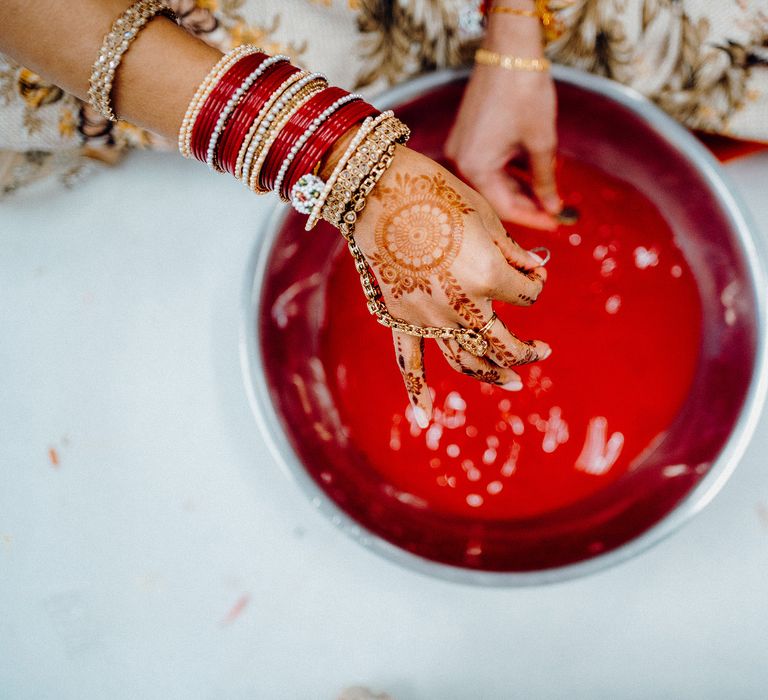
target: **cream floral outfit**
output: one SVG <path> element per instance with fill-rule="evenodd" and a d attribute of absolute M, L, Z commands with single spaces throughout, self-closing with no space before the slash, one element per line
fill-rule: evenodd
<path fill-rule="evenodd" d="M 688 127 L 768 142 L 768 0 L 573 0 L 559 14 L 566 31 L 547 48 L 550 59 L 615 79 L 642 92 Z M 333 84 L 372 92 L 428 70 L 468 64 L 479 37 L 465 28 L 478 0 L 167 0 L 186 29 L 223 50 L 248 41 L 270 52 L 288 54 L 298 65 L 325 72 Z M 130 124 L 106 122 L 87 105 L 0 54 L 0 196 L 36 180 L 57 178 L 71 183 L 96 163 L 113 163 L 128 147 L 170 148 L 169 144 Z"/>

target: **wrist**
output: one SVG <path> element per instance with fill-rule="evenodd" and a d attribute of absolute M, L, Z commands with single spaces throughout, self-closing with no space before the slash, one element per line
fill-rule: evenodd
<path fill-rule="evenodd" d="M 540 18 L 534 14 L 532 16 L 495 12 L 488 14 L 486 30 L 482 44 L 483 48 L 502 53 L 534 57 L 542 56 L 544 51 L 544 38 Z M 502 4 L 493 6 L 507 7 L 531 13 L 535 13 L 535 4 L 533 0 L 507 0 Z"/>
<path fill-rule="evenodd" d="M 334 170 L 339 160 L 347 149 L 349 145 L 360 125 L 356 124 L 345 132 L 333 145 L 322 160 L 318 170 L 318 175 L 322 180 L 327 180 Z"/>

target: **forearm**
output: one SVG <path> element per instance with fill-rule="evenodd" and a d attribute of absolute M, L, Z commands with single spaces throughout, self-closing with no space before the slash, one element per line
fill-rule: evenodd
<path fill-rule="evenodd" d="M 499 53 L 530 58 L 538 58 L 542 56 L 544 44 L 541 23 L 537 17 L 522 16 L 513 14 L 493 12 L 488 14 L 486 31 L 483 41 L 483 47 Z M 531 12 L 535 10 L 534 0 L 497 0 L 492 4 L 497 7 L 507 7 Z"/>
<path fill-rule="evenodd" d="M 89 75 L 104 37 L 114 21 L 130 4 L 130 0 L 74 0 L 66 3 L 53 0 L 3 0 L 0 4 L 0 51 L 78 97 L 87 99 Z M 121 117 L 166 137 L 175 137 L 187 106 L 196 88 L 221 54 L 194 37 L 164 17 L 155 17 L 139 34 L 123 58 L 116 75 L 112 95 L 115 112 Z"/>

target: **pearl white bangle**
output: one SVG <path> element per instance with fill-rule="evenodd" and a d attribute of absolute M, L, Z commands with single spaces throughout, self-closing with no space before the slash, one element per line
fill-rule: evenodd
<path fill-rule="evenodd" d="M 362 99 L 362 95 L 356 94 L 348 94 L 336 100 L 314 119 L 306 130 L 291 148 L 288 154 L 280 166 L 274 185 L 274 191 L 280 195 L 282 184 L 290 165 L 298 153 L 308 140 L 313 133 L 336 111 L 343 105 L 354 100 Z M 291 201 L 284 197 L 280 196 L 285 201 Z"/>
<path fill-rule="evenodd" d="M 226 123 L 228 119 L 242 98 L 253 84 L 264 72 L 268 68 L 278 62 L 290 60 L 287 56 L 277 55 L 266 59 L 253 71 L 245 78 L 229 99 L 220 113 L 211 135 L 206 154 L 206 162 L 210 168 L 218 172 L 222 172 L 221 169 L 215 166 L 215 156 L 216 146 Z"/>
<path fill-rule="evenodd" d="M 191 145 L 192 129 L 204 103 L 217 83 L 230 68 L 244 56 L 263 51 L 254 45 L 247 44 L 239 46 L 223 55 L 210 71 L 206 77 L 198 87 L 188 106 L 180 127 L 178 139 L 179 150 L 183 157 L 192 158 Z"/>
<path fill-rule="evenodd" d="M 248 179 L 248 170 L 246 167 L 246 155 L 253 152 L 250 149 L 252 141 L 259 127 L 265 118 L 270 115 L 277 102 L 284 94 L 288 88 L 309 74 L 305 71 L 299 71 L 290 76 L 275 90 L 261 109 L 254 120 L 242 143 L 236 162 L 235 171 L 235 177 L 240 180 L 247 183 Z M 248 162 L 249 169 L 252 157 Z M 254 143 L 254 150 L 256 146 Z"/>
<path fill-rule="evenodd" d="M 281 131 L 292 117 L 309 99 L 327 88 L 327 83 L 324 79 L 320 84 L 309 83 L 306 91 L 299 91 L 295 94 L 287 112 L 283 112 L 279 114 L 280 119 L 269 132 L 259 152 L 259 156 L 253 164 L 248 183 L 250 188 L 255 192 L 263 192 L 259 186 L 259 178 L 261 169 L 268 155 L 271 148 Z"/>
<path fill-rule="evenodd" d="M 111 121 L 118 121 L 111 106 L 111 93 L 115 74 L 123 56 L 142 28 L 157 14 L 164 14 L 175 22 L 177 15 L 160 0 L 137 0 L 123 14 L 114 21 L 109 33 L 105 35 L 97 59 L 93 65 L 89 83 L 88 95 L 90 104 L 101 116 Z"/>
<path fill-rule="evenodd" d="M 362 142 L 373 129 L 383 120 L 392 117 L 394 113 L 391 111 L 387 111 L 380 114 L 375 118 L 369 117 L 363 122 L 355 136 L 338 162 L 331 175 L 326 182 L 325 187 L 320 197 L 316 203 L 305 225 L 305 230 L 310 231 L 316 224 L 319 219 L 326 200 L 332 188 L 345 166 Z"/>
<path fill-rule="evenodd" d="M 298 80 L 280 94 L 270 109 L 260 121 L 256 120 L 254 124 L 255 128 L 251 139 L 244 155 L 242 173 L 242 181 L 256 192 L 261 192 L 257 187 L 253 187 L 252 183 L 257 180 L 260 168 L 263 163 L 265 140 L 272 136 L 272 124 L 278 119 L 282 117 L 285 109 L 291 107 L 293 98 L 307 85 L 317 80 L 322 80 L 324 86 L 328 86 L 324 76 L 319 73 L 309 73 L 303 72 Z"/>

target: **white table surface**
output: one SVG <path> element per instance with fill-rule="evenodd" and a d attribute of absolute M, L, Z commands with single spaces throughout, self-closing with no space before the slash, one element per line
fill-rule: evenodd
<path fill-rule="evenodd" d="M 242 382 L 238 353 L 238 327 L 244 270 L 261 218 L 272 203 L 252 195 L 236 183 L 171 155 L 143 153 L 68 190 L 22 192 L 0 205 L 0 699 L 105 699 L 332 700 L 347 685 L 364 684 L 401 700 L 612 699 L 637 698 L 754 699 L 768 697 L 768 418 L 764 415 L 744 460 L 714 502 L 674 536 L 630 562 L 577 581 L 524 589 L 480 589 L 434 580 L 401 568 L 363 549 L 325 520 L 278 468 L 256 429 Z M 768 154 L 735 161 L 727 170 L 768 236 Z"/>

